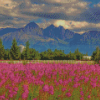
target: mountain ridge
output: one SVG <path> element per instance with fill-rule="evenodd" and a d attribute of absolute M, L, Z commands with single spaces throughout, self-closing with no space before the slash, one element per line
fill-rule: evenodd
<path fill-rule="evenodd" d="M 57 48 L 57 49 L 61 49 L 65 51 L 67 53 L 71 52 L 69 51 L 75 52 L 73 51 L 77 48 L 79 48 L 80 52 L 84 52 L 84 53 L 88 51 L 90 56 L 90 54 L 91 54 L 97 45 L 100 46 L 100 31 L 90 31 L 86 32 L 81 35 L 77 33 L 74 33 L 74 32 L 67 29 L 64 29 L 62 26 L 56 27 L 52 24 L 46 28 L 45 29 L 41 28 L 34 22 L 31 22 L 29 23 L 24 27 L 16 29 L 18 28 L 6 28 L 0 29 L 0 37 L 2 40 L 5 48 L 10 48 L 10 47 L 12 44 L 12 42 L 15 36 L 18 45 L 23 44 L 25 46 L 26 41 L 30 40 L 29 41 L 30 45 L 31 48 L 35 48 L 36 49 L 40 51 L 38 52 L 45 51 L 45 49 L 51 48 L 53 50 Z"/>

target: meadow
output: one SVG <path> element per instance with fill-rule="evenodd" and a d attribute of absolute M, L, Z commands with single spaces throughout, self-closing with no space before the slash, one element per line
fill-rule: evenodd
<path fill-rule="evenodd" d="M 96 63 L 93 61 L 89 61 L 75 60 L 0 60 L 1 63 L 10 63 L 8 64 L 13 63 L 21 63 L 25 64 L 30 63 L 30 62 L 34 64 L 35 63 L 42 63 L 40 62 L 45 63 L 49 63 L 47 62 L 51 63 L 55 62 L 56 64 L 60 63 L 67 64 L 65 63 L 71 64 L 75 64 L 79 63 L 83 64 L 86 63 L 90 65 L 94 65 Z"/>
<path fill-rule="evenodd" d="M 1 61 L 0 66 L 0 100 L 95 100 L 100 100 L 100 66 L 97 64 L 93 64 L 92 60 L 91 63 L 88 64 L 84 62 L 79 63 L 78 61 L 72 63 L 72 61 L 69 61 L 69 65 L 66 61 L 61 62 L 51 61 L 50 63 L 46 60 L 43 64 L 43 61 L 39 62 L 38 60 L 37 62 L 33 61 L 29 62 L 30 61 L 24 61 L 18 63 L 17 61 L 9 62 L 8 63 Z"/>

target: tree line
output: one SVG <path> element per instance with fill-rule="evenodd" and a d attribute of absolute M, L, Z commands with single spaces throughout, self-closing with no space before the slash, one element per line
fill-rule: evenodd
<path fill-rule="evenodd" d="M 79 51 L 77 48 L 73 54 L 70 50 L 69 54 L 65 54 L 64 51 L 65 50 L 59 50 L 55 49 L 54 52 L 50 49 L 49 49 L 46 51 L 40 53 L 34 49 L 33 48 L 29 48 L 29 41 L 26 42 L 26 50 L 25 48 L 21 54 L 19 47 L 18 48 L 16 40 L 14 37 L 11 48 L 10 49 L 6 49 L 5 51 L 3 44 L 2 46 L 2 41 L 0 38 L 0 60 L 82 60 L 83 58 L 83 56 L 88 56 L 87 52 L 86 54 L 83 54 L 80 52 Z M 96 48 L 96 52 L 95 50 L 92 55 L 92 60 L 96 60 L 100 61 L 97 59 L 100 59 L 100 52 L 99 48 Z"/>

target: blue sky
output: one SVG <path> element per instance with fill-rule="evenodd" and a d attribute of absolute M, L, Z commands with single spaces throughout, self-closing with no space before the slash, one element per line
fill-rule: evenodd
<path fill-rule="evenodd" d="M 57 27 L 61 25 L 62 26 L 66 29 L 72 30 L 74 32 L 81 34 L 85 32 L 95 30 L 100 31 L 100 1 L 98 0 L 1 0 L 0 3 L 0 28 L 12 27 L 13 28 L 19 28 L 23 27 L 30 22 L 34 21 L 34 22 L 38 24 L 40 28 L 45 28 L 52 24 L 56 26 Z"/>

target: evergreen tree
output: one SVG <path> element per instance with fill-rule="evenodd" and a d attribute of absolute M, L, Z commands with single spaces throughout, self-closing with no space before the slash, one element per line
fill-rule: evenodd
<path fill-rule="evenodd" d="M 92 54 L 92 60 L 93 60 L 97 63 L 99 63 L 100 57 L 100 51 L 99 47 L 96 47 L 96 49 Z"/>
<path fill-rule="evenodd" d="M 9 60 L 9 49 L 6 49 L 5 51 L 5 55 L 4 59 L 7 60 Z"/>
<path fill-rule="evenodd" d="M 21 53 L 20 52 L 19 47 L 17 45 L 16 39 L 14 37 L 10 51 L 10 59 L 17 60 L 21 59 L 20 58 Z"/>
<path fill-rule="evenodd" d="M 4 46 L 2 44 L 2 40 L 0 38 L 0 59 L 4 60 L 5 53 Z"/>
<path fill-rule="evenodd" d="M 78 49 L 76 49 L 74 53 L 74 54 L 76 57 L 75 56 L 76 59 L 81 60 L 83 58 L 83 54 L 80 53 Z"/>
<path fill-rule="evenodd" d="M 47 57 L 49 60 L 53 60 L 53 53 L 51 49 L 48 49 L 47 52 Z"/>
<path fill-rule="evenodd" d="M 30 60 L 34 60 L 34 58 L 36 50 L 32 48 L 30 48 Z"/>
<path fill-rule="evenodd" d="M 26 60 L 29 60 L 30 58 L 30 53 L 29 44 L 30 46 L 29 41 L 27 41 L 26 44 L 25 57 Z"/>
<path fill-rule="evenodd" d="M 72 54 L 70 50 L 69 57 L 71 61 L 72 59 Z"/>
<path fill-rule="evenodd" d="M 41 57 L 38 51 L 37 52 L 36 50 L 34 59 L 36 60 L 40 60 L 41 58 Z"/>
<path fill-rule="evenodd" d="M 25 60 L 25 48 L 21 54 L 21 59 L 24 60 Z"/>

